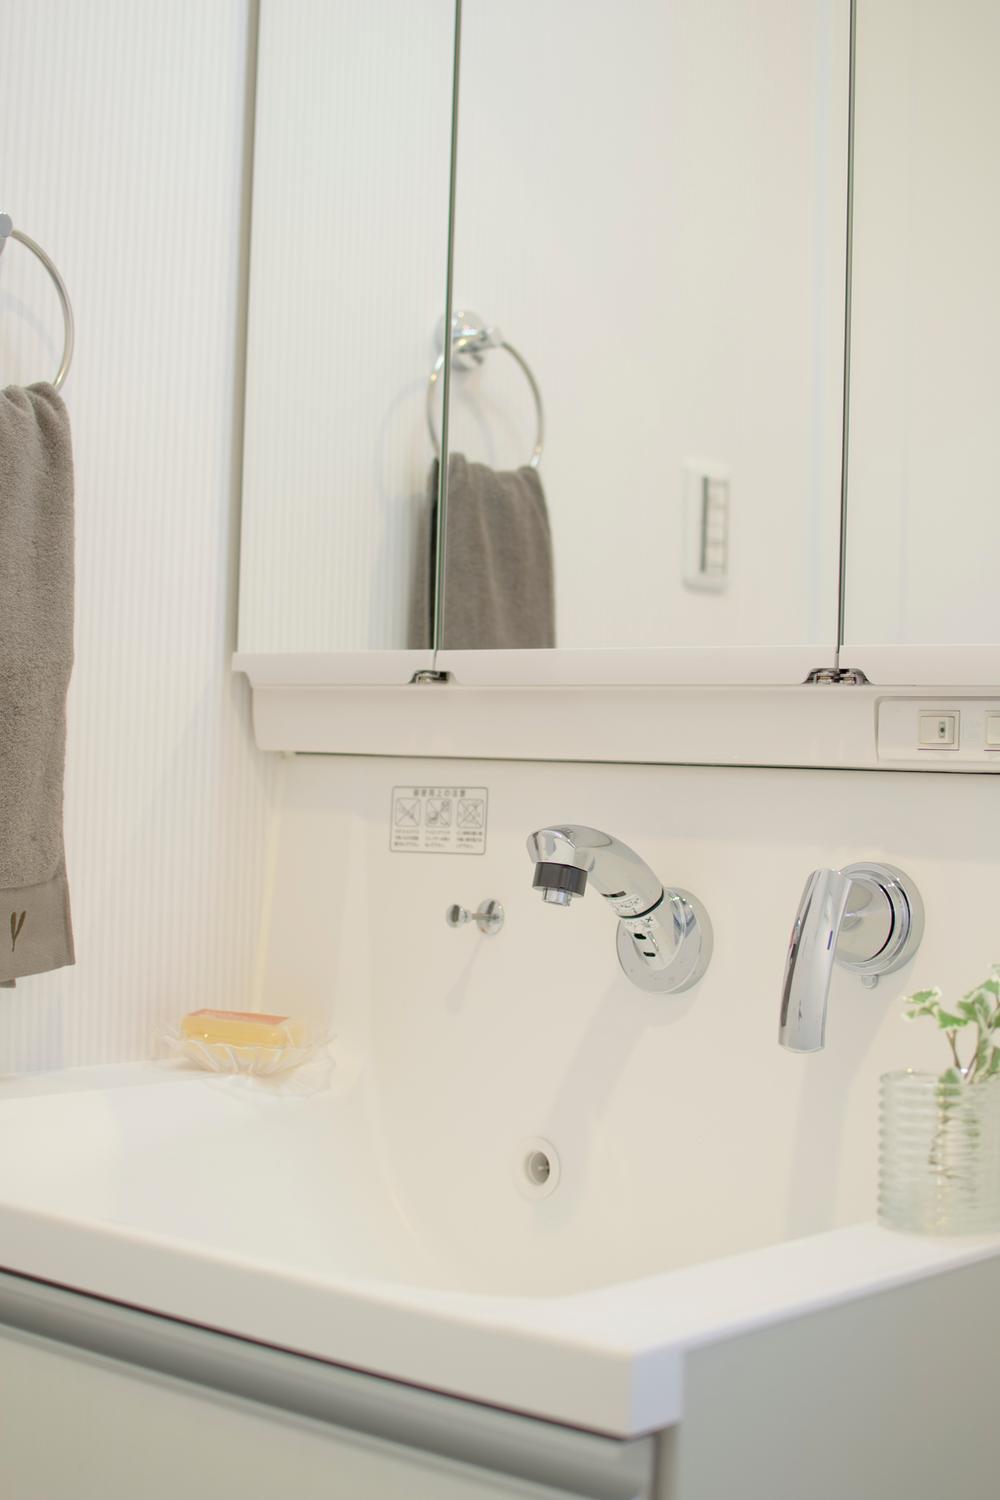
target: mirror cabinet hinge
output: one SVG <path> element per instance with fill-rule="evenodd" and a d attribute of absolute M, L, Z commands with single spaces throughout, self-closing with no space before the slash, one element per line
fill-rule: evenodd
<path fill-rule="evenodd" d="M 862 670 L 846 668 L 842 669 L 828 668 L 818 668 L 812 670 L 805 680 L 807 684 L 836 685 L 867 685 L 870 681 Z"/>

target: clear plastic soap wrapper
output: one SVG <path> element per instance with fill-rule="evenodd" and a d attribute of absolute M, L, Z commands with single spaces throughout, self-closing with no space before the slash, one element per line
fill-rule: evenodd
<path fill-rule="evenodd" d="M 167 1053 L 213 1073 L 262 1078 L 287 1073 L 320 1056 L 327 1048 L 331 1039 L 326 1031 L 293 1016 L 205 1009 L 188 1013 L 163 1033 Z"/>

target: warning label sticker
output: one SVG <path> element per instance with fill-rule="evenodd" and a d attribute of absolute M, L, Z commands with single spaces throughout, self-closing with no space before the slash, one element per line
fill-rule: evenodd
<path fill-rule="evenodd" d="M 476 855 L 486 853 L 488 790 L 483 787 L 425 785 L 393 788 L 390 829 L 390 848 L 392 852 L 471 854 Z"/>

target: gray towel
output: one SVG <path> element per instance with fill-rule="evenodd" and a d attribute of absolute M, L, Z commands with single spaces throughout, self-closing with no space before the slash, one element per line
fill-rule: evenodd
<path fill-rule="evenodd" d="M 73 469 L 68 415 L 62 400 L 48 383 L 0 391 L 0 984 L 74 963 L 74 954 L 64 853 L 62 818 L 66 696 L 73 660 Z"/>
<path fill-rule="evenodd" d="M 449 459 L 446 516 L 442 647 L 454 649 L 511 649 L 553 647 L 555 643 L 553 554 L 547 508 L 538 472 L 530 466 L 501 473 L 456 453 Z M 434 523 L 438 465 L 433 464 L 430 487 L 432 503 L 425 518 L 412 603 L 410 643 L 413 648 L 429 645 L 434 573 Z"/>

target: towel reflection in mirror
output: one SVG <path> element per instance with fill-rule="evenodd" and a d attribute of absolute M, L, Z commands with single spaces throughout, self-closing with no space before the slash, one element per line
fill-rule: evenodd
<path fill-rule="evenodd" d="M 514 649 L 554 647 L 555 643 L 554 575 L 552 541 L 545 496 L 537 469 L 529 465 L 503 472 L 453 453 L 449 458 L 443 534 L 444 560 L 439 649 Z M 425 647 L 432 642 L 437 523 L 438 464 L 435 460 L 430 477 L 429 498 L 421 523 L 411 610 L 410 647 Z"/>

